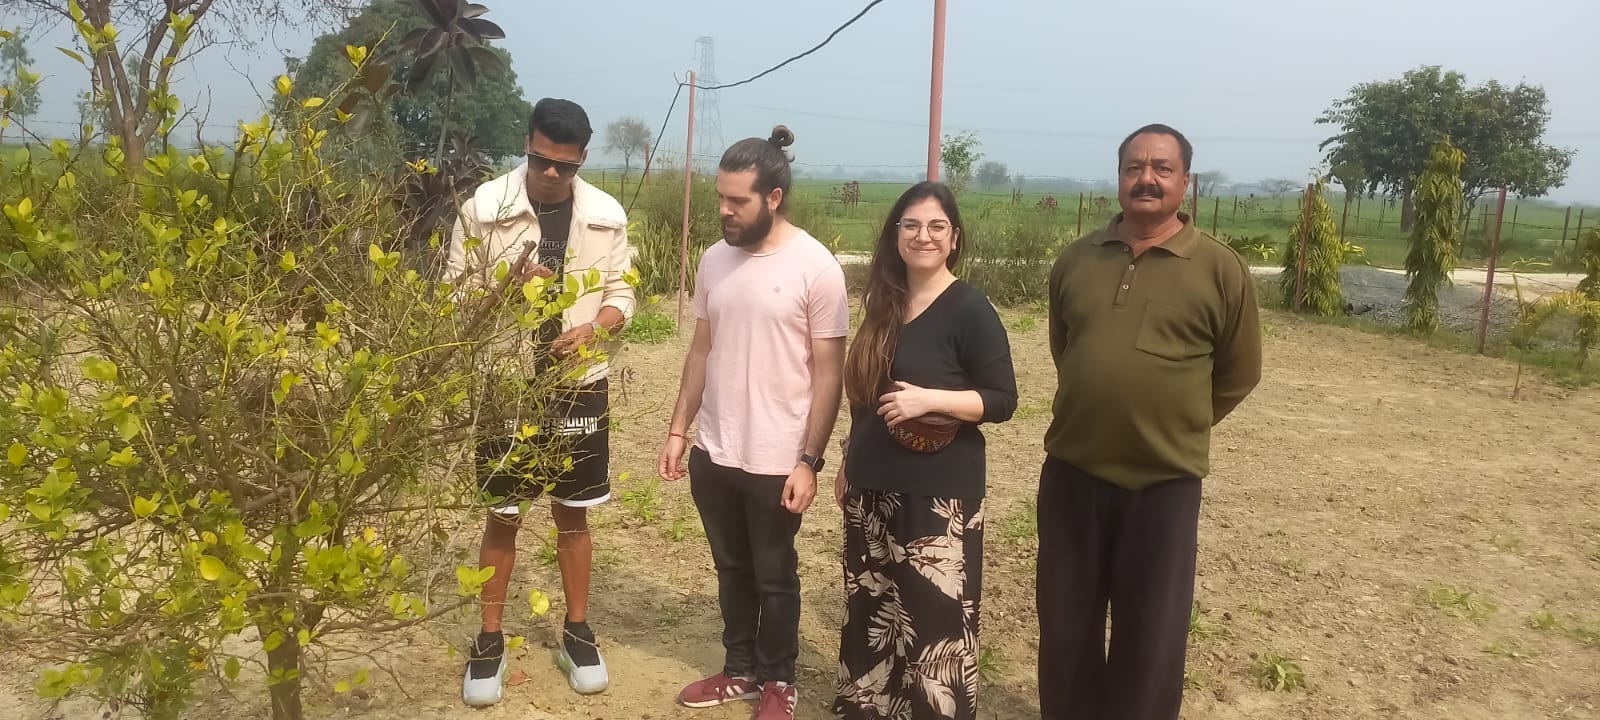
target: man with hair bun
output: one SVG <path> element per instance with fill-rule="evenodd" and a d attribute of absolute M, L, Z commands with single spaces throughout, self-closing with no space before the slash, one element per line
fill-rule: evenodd
<path fill-rule="evenodd" d="M 797 697 L 795 668 L 799 643 L 800 587 L 794 538 L 815 495 L 817 474 L 840 407 L 849 312 L 843 270 L 826 246 L 787 220 L 792 133 L 780 124 L 768 139 L 748 138 L 735 143 L 722 155 L 716 181 L 724 238 L 705 251 L 697 272 L 694 299 L 696 324 L 658 469 L 665 480 L 683 479 L 686 452 L 691 493 L 703 522 L 717 572 L 725 654 L 722 671 L 686 686 L 678 702 L 694 709 L 759 698 L 754 720 L 793 720 Z M 691 444 L 691 425 L 699 426 Z"/>

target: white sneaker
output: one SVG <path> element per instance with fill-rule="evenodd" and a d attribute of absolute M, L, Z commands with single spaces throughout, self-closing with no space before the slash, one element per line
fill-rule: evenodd
<path fill-rule="evenodd" d="M 480 633 L 473 646 L 464 675 L 462 698 L 465 704 L 472 707 L 485 707 L 499 702 L 502 696 L 503 681 L 509 668 L 503 633 Z"/>
<path fill-rule="evenodd" d="M 575 692 L 585 695 L 597 694 L 606 690 L 609 684 L 608 671 L 592 633 L 585 624 L 572 624 L 568 623 L 556 659 L 558 667 L 567 677 L 570 686 Z M 586 663 L 581 665 L 573 658 L 574 649 Z M 569 649 L 569 645 L 575 645 L 575 648 Z"/>

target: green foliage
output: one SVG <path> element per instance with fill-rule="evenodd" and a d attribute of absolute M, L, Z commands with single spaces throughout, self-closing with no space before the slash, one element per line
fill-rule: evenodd
<path fill-rule="evenodd" d="M 1270 262 L 1277 254 L 1278 250 L 1276 242 L 1272 236 L 1268 235 L 1243 236 L 1226 234 L 1220 239 L 1249 263 L 1261 263 Z"/>
<path fill-rule="evenodd" d="M 991 203 L 963 216 L 965 227 L 965 247 L 956 273 L 984 291 L 992 302 L 1002 305 L 1012 305 L 1046 299 L 1050 271 L 1066 239 L 1066 228 L 1058 224 L 1052 212 L 1030 207 L 1007 207 L 998 209 Z"/>
<path fill-rule="evenodd" d="M 676 334 L 676 324 L 673 317 L 662 312 L 653 310 L 639 313 L 631 318 L 626 329 L 625 338 L 631 341 L 647 344 L 658 344 L 672 339 Z"/>
<path fill-rule="evenodd" d="M 1009 179 L 1009 172 L 1006 164 L 993 160 L 988 160 L 979 165 L 975 177 L 980 186 L 986 191 L 992 190 L 997 186 L 1001 186 L 1007 183 Z"/>
<path fill-rule="evenodd" d="M 1587 301 L 1600 304 L 1600 226 L 1591 229 L 1578 244 L 1578 254 L 1580 265 L 1584 274 L 1577 287 L 1577 292 Z M 1580 370 L 1586 360 L 1590 349 L 1600 340 L 1600 319 L 1590 314 L 1580 320 L 1576 333 L 1578 348 Z"/>
<path fill-rule="evenodd" d="M 678 290 L 682 241 L 684 184 L 682 173 L 653 173 L 649 184 L 643 188 L 630 214 L 629 240 L 634 250 L 633 267 L 641 277 L 640 292 L 647 296 L 672 296 Z M 721 238 L 721 224 L 717 209 L 718 202 L 713 178 L 698 175 L 693 181 L 689 235 L 689 258 L 685 292 L 693 293 L 696 266 L 705 248 Z"/>
<path fill-rule="evenodd" d="M 1412 231 L 1405 268 L 1409 283 L 1404 295 L 1408 327 L 1419 332 L 1430 333 L 1438 329 L 1438 291 L 1449 282 L 1450 272 L 1455 268 L 1461 244 L 1459 214 L 1464 199 L 1460 175 L 1465 156 L 1446 139 L 1436 143 L 1426 169 L 1417 182 L 1416 223 Z"/>
<path fill-rule="evenodd" d="M 1432 606 L 1452 616 L 1481 623 L 1487 620 L 1497 609 L 1496 604 L 1476 591 L 1460 587 L 1445 585 L 1437 585 L 1428 589 L 1426 598 Z"/>
<path fill-rule="evenodd" d="M 0 433 L 8 440 L 0 474 L 0 618 L 5 646 L 51 665 L 38 690 L 54 697 L 78 692 L 158 718 L 179 717 L 205 681 L 240 675 L 242 635 L 258 636 L 275 718 L 298 718 L 305 665 L 340 634 L 400 629 L 474 602 L 484 577 L 476 567 L 454 567 L 457 585 L 433 586 L 429 577 L 450 577 L 454 561 L 439 554 L 440 505 L 458 505 L 478 496 L 469 483 L 440 482 L 443 468 L 459 467 L 460 444 L 480 430 L 533 435 L 527 424 L 555 384 L 578 377 L 595 354 L 589 352 L 543 376 L 525 372 L 540 352 L 525 345 L 528 330 L 600 285 L 598 276 L 566 280 L 561 293 L 549 293 L 542 278 L 514 288 L 502 264 L 496 288 L 458 287 L 424 280 L 404 250 L 386 250 L 403 230 L 384 179 L 344 175 L 333 107 L 301 101 L 291 123 L 269 117 L 245 124 L 234 146 L 150 155 L 135 178 L 115 137 L 98 152 L 90 140 L 54 143 L 47 166 L 23 151 L 0 159 L 0 281 L 9 289 L 0 300 Z M 512 453 L 528 463 L 547 450 L 517 441 Z M 286 77 L 278 80 L 275 100 L 285 102 L 294 86 Z"/>
<path fill-rule="evenodd" d="M 347 48 L 395 48 L 408 33 L 432 26 L 412 1 L 408 0 L 373 0 L 340 31 L 320 36 L 294 71 L 298 98 L 332 95 L 331 90 L 360 73 Z M 438 140 L 445 124 L 446 99 L 452 88 L 448 73 L 434 71 L 404 92 L 392 92 L 381 97 L 377 117 L 361 131 L 368 141 L 357 144 L 355 157 L 366 167 L 388 168 L 398 154 L 407 157 L 425 156 Z M 503 71 L 477 73 L 475 82 L 457 81 L 449 113 L 449 125 L 473 137 L 492 157 L 520 154 L 531 104 L 525 99 L 506 50 L 481 42 L 480 49 L 495 56 Z M 391 77 L 406 78 L 413 64 L 408 55 L 401 54 L 369 57 L 362 61 L 393 63 L 381 76 L 380 85 L 387 84 Z"/>
<path fill-rule="evenodd" d="M 1302 312 L 1323 316 L 1343 315 L 1344 307 L 1340 271 L 1346 259 L 1348 247 L 1340 240 L 1331 208 L 1325 197 L 1325 180 L 1318 180 L 1311 195 L 1310 232 L 1306 234 L 1303 215 L 1297 218 L 1289 231 L 1279 280 L 1286 309 L 1294 309 L 1297 282 L 1302 281 L 1299 257 L 1302 239 L 1305 245 L 1301 308 Z"/>
<path fill-rule="evenodd" d="M 1298 663 L 1275 651 L 1269 651 L 1257 657 L 1251 667 L 1251 674 L 1262 689 L 1278 692 L 1289 692 L 1305 688 L 1305 678 L 1304 671 Z"/>
<path fill-rule="evenodd" d="M 652 476 L 636 487 L 629 487 L 619 492 L 619 498 L 623 506 L 628 509 L 635 519 L 643 523 L 650 523 L 655 521 L 662 502 L 659 490 L 659 480 Z M 628 480 L 625 476 L 619 478 L 619 483 Z"/>
<path fill-rule="evenodd" d="M 17 31 L 0 30 L 0 135 L 12 118 L 23 120 L 38 112 L 41 103 L 40 86 L 40 75 L 31 71 L 28 67 L 34 62 L 25 45 L 25 38 Z"/>
<path fill-rule="evenodd" d="M 1547 145 L 1543 141 L 1550 113 L 1544 88 L 1521 83 L 1511 88 L 1494 81 L 1468 88 L 1465 76 L 1433 65 L 1410 70 L 1397 80 L 1362 83 L 1326 111 L 1316 122 L 1338 126 L 1340 133 L 1324 141 L 1328 163 L 1336 168 L 1347 163 L 1362 167 L 1361 188 L 1407 198 L 1426 167 L 1433 144 L 1449 137 L 1467 156 L 1461 174 L 1467 196 L 1475 198 L 1492 188 L 1507 187 L 1521 197 L 1539 197 L 1563 183 L 1571 163 L 1572 151 Z"/>
<path fill-rule="evenodd" d="M 959 193 L 969 185 L 973 177 L 975 167 L 983 155 L 978 149 L 981 144 L 974 133 L 968 131 L 952 136 L 946 134 L 941 145 L 941 160 L 944 170 L 944 181 L 953 190 Z"/>

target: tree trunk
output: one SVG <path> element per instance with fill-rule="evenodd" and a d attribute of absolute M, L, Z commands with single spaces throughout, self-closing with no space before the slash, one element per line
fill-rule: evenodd
<path fill-rule="evenodd" d="M 282 644 L 266 653 L 269 675 L 269 690 L 271 701 L 272 716 L 274 720 L 303 720 L 303 709 L 301 695 L 300 658 L 301 650 L 296 632 L 286 632 Z M 285 677 L 281 682 L 271 682 L 274 677 Z M 262 627 L 263 634 L 271 632 Z"/>
<path fill-rule="evenodd" d="M 1402 197 L 1400 227 L 1402 234 L 1410 234 L 1415 221 L 1415 217 L 1414 196 L 1412 191 L 1408 189 L 1403 192 Z"/>

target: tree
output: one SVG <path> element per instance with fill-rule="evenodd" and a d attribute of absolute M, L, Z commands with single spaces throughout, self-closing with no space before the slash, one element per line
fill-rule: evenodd
<path fill-rule="evenodd" d="M 1297 287 L 1301 289 L 1301 311 L 1322 316 L 1335 316 L 1343 313 L 1344 307 L 1341 283 L 1341 269 L 1344 263 L 1346 247 L 1340 240 L 1332 218 L 1331 207 L 1324 197 L 1325 183 L 1318 181 L 1311 196 L 1310 233 L 1305 235 L 1304 214 L 1298 214 L 1290 230 L 1279 281 L 1285 309 L 1294 309 Z M 1303 271 L 1300 265 L 1300 247 L 1303 239 L 1305 244 L 1305 259 Z"/>
<path fill-rule="evenodd" d="M 1226 174 L 1220 171 L 1195 172 L 1195 181 L 1198 186 L 1198 193 L 1202 196 L 1214 196 L 1219 188 L 1228 184 L 1228 179 Z"/>
<path fill-rule="evenodd" d="M 365 669 L 345 678 L 310 673 L 340 637 L 408 628 L 472 604 L 488 574 L 438 551 L 450 508 L 481 509 L 484 500 L 459 481 L 462 442 L 482 428 L 520 426 L 556 384 L 582 373 L 587 357 L 527 382 L 503 372 L 540 355 L 516 340 L 596 282 L 586 279 L 554 300 L 541 279 L 514 288 L 506 275 L 484 288 L 428 281 L 385 243 L 404 229 L 389 205 L 387 178 L 343 173 L 344 145 L 332 104 L 299 103 L 292 122 L 246 122 L 233 146 L 149 155 L 143 175 L 127 173 L 128 157 L 94 151 L 98 137 L 52 143 L 50 161 L 36 164 L 28 155 L 0 157 L 0 338 L 0 445 L 0 610 L 5 648 L 26 653 L 41 670 L 37 690 L 50 698 L 79 692 L 155 720 L 182 717 L 207 685 L 261 665 L 276 720 L 301 718 L 301 684 L 325 676 L 337 691 L 369 681 Z M 512 453 L 550 462 L 523 434 Z M 287 102 L 294 83 L 280 76 L 273 102 Z M 530 611 L 548 610 L 548 598 L 534 592 Z M 510 291 L 515 301 L 486 302 Z"/>
<path fill-rule="evenodd" d="M 170 90 L 171 71 L 181 62 L 207 49 L 218 37 L 249 38 L 277 24 L 306 24 L 328 17 L 344 3 L 332 0 L 242 2 L 225 0 L 170 0 L 158 3 L 136 0 L 20 0 L 14 3 L 21 14 L 45 21 L 67 19 L 75 24 L 79 46 L 88 53 L 69 52 L 88 72 L 93 91 L 120 152 L 126 155 L 130 169 L 140 170 L 149 146 L 163 143 L 179 119 L 182 106 Z"/>
<path fill-rule="evenodd" d="M 967 131 L 954 136 L 946 135 L 941 146 L 941 160 L 945 173 L 945 181 L 955 193 L 964 190 L 973 178 L 974 167 L 983 156 L 978 150 L 981 144 L 974 133 Z"/>
<path fill-rule="evenodd" d="M 493 156 L 521 154 L 526 125 L 532 106 L 525 98 L 510 65 L 510 53 L 483 40 L 468 46 L 465 62 L 472 62 L 473 78 L 452 82 L 453 63 L 433 61 L 420 68 L 414 51 L 403 48 L 405 38 L 437 28 L 431 11 L 425 12 L 416 0 L 372 0 L 342 30 L 319 37 L 294 72 L 297 98 L 321 96 L 351 77 L 352 67 L 346 47 L 390 48 L 378 59 L 390 68 L 376 85 L 372 106 L 377 112 L 370 126 L 356 129 L 372 136 L 371 143 L 360 152 L 375 163 L 392 162 L 396 153 L 408 158 L 422 156 L 432 147 L 437 155 L 440 138 L 446 136 L 446 126 L 462 129 Z M 384 93 L 391 76 L 405 82 Z M 483 21 L 475 16 L 462 21 Z"/>
<path fill-rule="evenodd" d="M 982 162 L 977 169 L 975 178 L 985 190 L 991 190 L 996 186 L 1006 183 L 1009 175 L 1007 166 L 1003 163 L 992 160 Z"/>
<path fill-rule="evenodd" d="M 1299 183 L 1293 180 L 1278 178 L 1272 178 L 1263 180 L 1259 183 L 1260 187 L 1270 196 L 1278 196 L 1291 191 L 1299 187 Z"/>
<path fill-rule="evenodd" d="M 0 30 L 0 87 L 5 87 L 5 92 L 0 93 L 0 117 L 11 118 L 24 125 L 27 118 L 37 112 L 41 103 L 39 88 L 40 76 L 27 69 L 33 61 L 25 45 L 25 38 L 17 31 Z M 4 121 L 0 121 L 0 131 L 3 131 Z"/>
<path fill-rule="evenodd" d="M 1365 171 L 1360 164 L 1352 161 L 1344 161 L 1331 168 L 1328 175 L 1339 183 L 1344 190 L 1343 211 L 1339 227 L 1342 238 L 1345 231 L 1350 207 L 1353 201 L 1360 195 L 1365 179 Z"/>
<path fill-rule="evenodd" d="M 1415 182 L 1422 175 L 1434 144 L 1447 137 L 1466 155 L 1461 175 L 1466 200 L 1473 202 L 1492 189 L 1506 187 L 1521 197 L 1540 197 L 1563 184 L 1574 152 L 1543 143 L 1550 112 L 1544 88 L 1522 83 L 1510 88 L 1495 81 L 1469 88 L 1464 75 L 1431 65 L 1408 71 L 1400 79 L 1359 84 L 1327 110 L 1316 122 L 1338 126 L 1339 132 L 1320 143 L 1331 166 L 1352 162 L 1364 168 L 1363 191 L 1385 193 L 1402 200 L 1402 227 L 1409 232 Z"/>
<path fill-rule="evenodd" d="M 606 134 L 606 149 L 622 155 L 624 160 L 623 183 L 625 187 L 627 175 L 631 167 L 631 159 L 636 154 L 647 156 L 650 152 L 653 138 L 651 129 L 645 120 L 635 117 L 628 117 L 619 119 L 608 124 Z"/>
<path fill-rule="evenodd" d="M 1447 138 L 1436 143 L 1424 173 L 1417 181 L 1417 221 L 1411 233 L 1405 267 L 1409 282 L 1404 296 L 1408 327 L 1418 332 L 1431 333 L 1438 328 L 1438 290 L 1449 282 L 1449 274 L 1455 267 L 1461 245 L 1459 214 L 1462 208 L 1462 190 L 1461 171 L 1466 158 Z"/>

